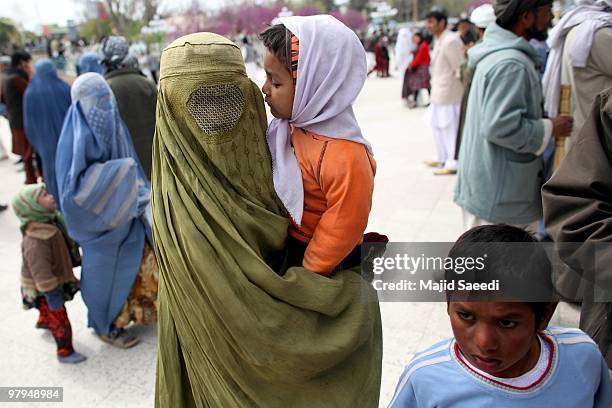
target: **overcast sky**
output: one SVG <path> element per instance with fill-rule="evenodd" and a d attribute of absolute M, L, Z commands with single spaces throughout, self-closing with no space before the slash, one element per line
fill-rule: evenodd
<path fill-rule="evenodd" d="M 15 22 L 23 24 L 24 28 L 30 30 L 35 29 L 38 25 L 55 23 L 60 24 L 65 24 L 68 19 L 77 19 L 82 13 L 78 8 L 73 0 L 1 0 L 2 5 L 0 8 L 0 16 L 10 18 Z"/>
<path fill-rule="evenodd" d="M 0 0 L 0 17 L 9 17 L 14 21 L 23 25 L 26 30 L 36 30 L 40 25 L 49 24 L 54 24 L 65 25 L 67 20 L 78 20 L 82 18 L 83 14 L 82 8 L 78 6 L 78 2 L 73 0 Z M 172 9 L 179 9 L 191 4 L 191 0 L 162 0 L 161 8 L 165 10 Z M 224 0 L 206 0 L 206 6 L 211 8 L 211 3 L 221 4 Z M 204 4 L 203 0 L 199 1 Z"/>

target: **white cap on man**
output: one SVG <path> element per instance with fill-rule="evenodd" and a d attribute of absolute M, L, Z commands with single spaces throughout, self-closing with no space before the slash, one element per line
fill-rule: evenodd
<path fill-rule="evenodd" d="M 496 18 L 493 6 L 490 4 L 485 4 L 480 6 L 473 10 L 470 16 L 470 20 L 473 24 L 482 29 L 487 29 L 488 25 L 496 21 Z"/>

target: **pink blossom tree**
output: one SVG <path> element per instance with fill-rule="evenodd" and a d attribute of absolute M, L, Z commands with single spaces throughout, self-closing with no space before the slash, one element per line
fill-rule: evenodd
<path fill-rule="evenodd" d="M 299 9 L 298 9 L 295 15 L 302 16 L 308 16 L 322 14 L 323 12 L 321 9 L 315 6 L 305 6 Z"/>
<path fill-rule="evenodd" d="M 355 31 L 362 30 L 367 27 L 367 21 L 361 13 L 355 10 L 349 9 L 344 13 L 337 10 L 328 13 L 344 23 L 348 27 Z"/>
<path fill-rule="evenodd" d="M 234 28 L 236 33 L 241 33 L 243 32 L 250 35 L 257 34 L 264 30 L 267 25 L 276 17 L 281 9 L 280 5 L 270 7 L 256 6 L 246 6 L 239 9 L 236 14 L 236 23 Z"/>

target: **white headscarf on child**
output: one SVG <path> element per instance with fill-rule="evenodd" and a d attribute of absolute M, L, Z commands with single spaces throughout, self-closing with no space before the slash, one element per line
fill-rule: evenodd
<path fill-rule="evenodd" d="M 328 15 L 281 17 L 280 22 L 299 39 L 299 56 L 297 80 L 291 120 L 274 119 L 270 124 L 267 138 L 272 157 L 274 186 L 277 193 L 296 224 L 300 225 L 303 213 L 304 201 L 303 183 L 300 169 L 291 145 L 290 125 L 331 138 L 344 139 L 363 144 L 371 151 L 371 146 L 363 136 L 353 112 L 352 105 L 363 87 L 367 73 L 365 50 L 354 32 L 334 17 Z"/>

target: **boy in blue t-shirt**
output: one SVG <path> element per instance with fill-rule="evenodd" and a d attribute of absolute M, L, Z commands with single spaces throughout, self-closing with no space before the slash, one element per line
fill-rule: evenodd
<path fill-rule="evenodd" d="M 575 408 L 595 407 L 612 408 L 612 374 L 594 342 L 581 330 L 547 327 L 556 307 L 556 302 L 537 302 L 533 300 L 544 300 L 543 293 L 554 293 L 551 277 L 551 266 L 545 253 L 532 236 L 519 228 L 503 225 L 475 227 L 461 236 L 449 253 L 449 258 L 455 258 L 488 254 L 485 271 L 461 275 L 460 279 L 476 283 L 484 283 L 496 278 L 500 279 L 503 293 L 487 294 L 454 290 L 447 293 L 449 314 L 454 337 L 435 345 L 414 357 L 402 374 L 390 407 L 451 407 L 455 408 L 490 407 L 562 407 Z M 446 271 L 446 281 L 453 279 L 454 271 Z"/>

